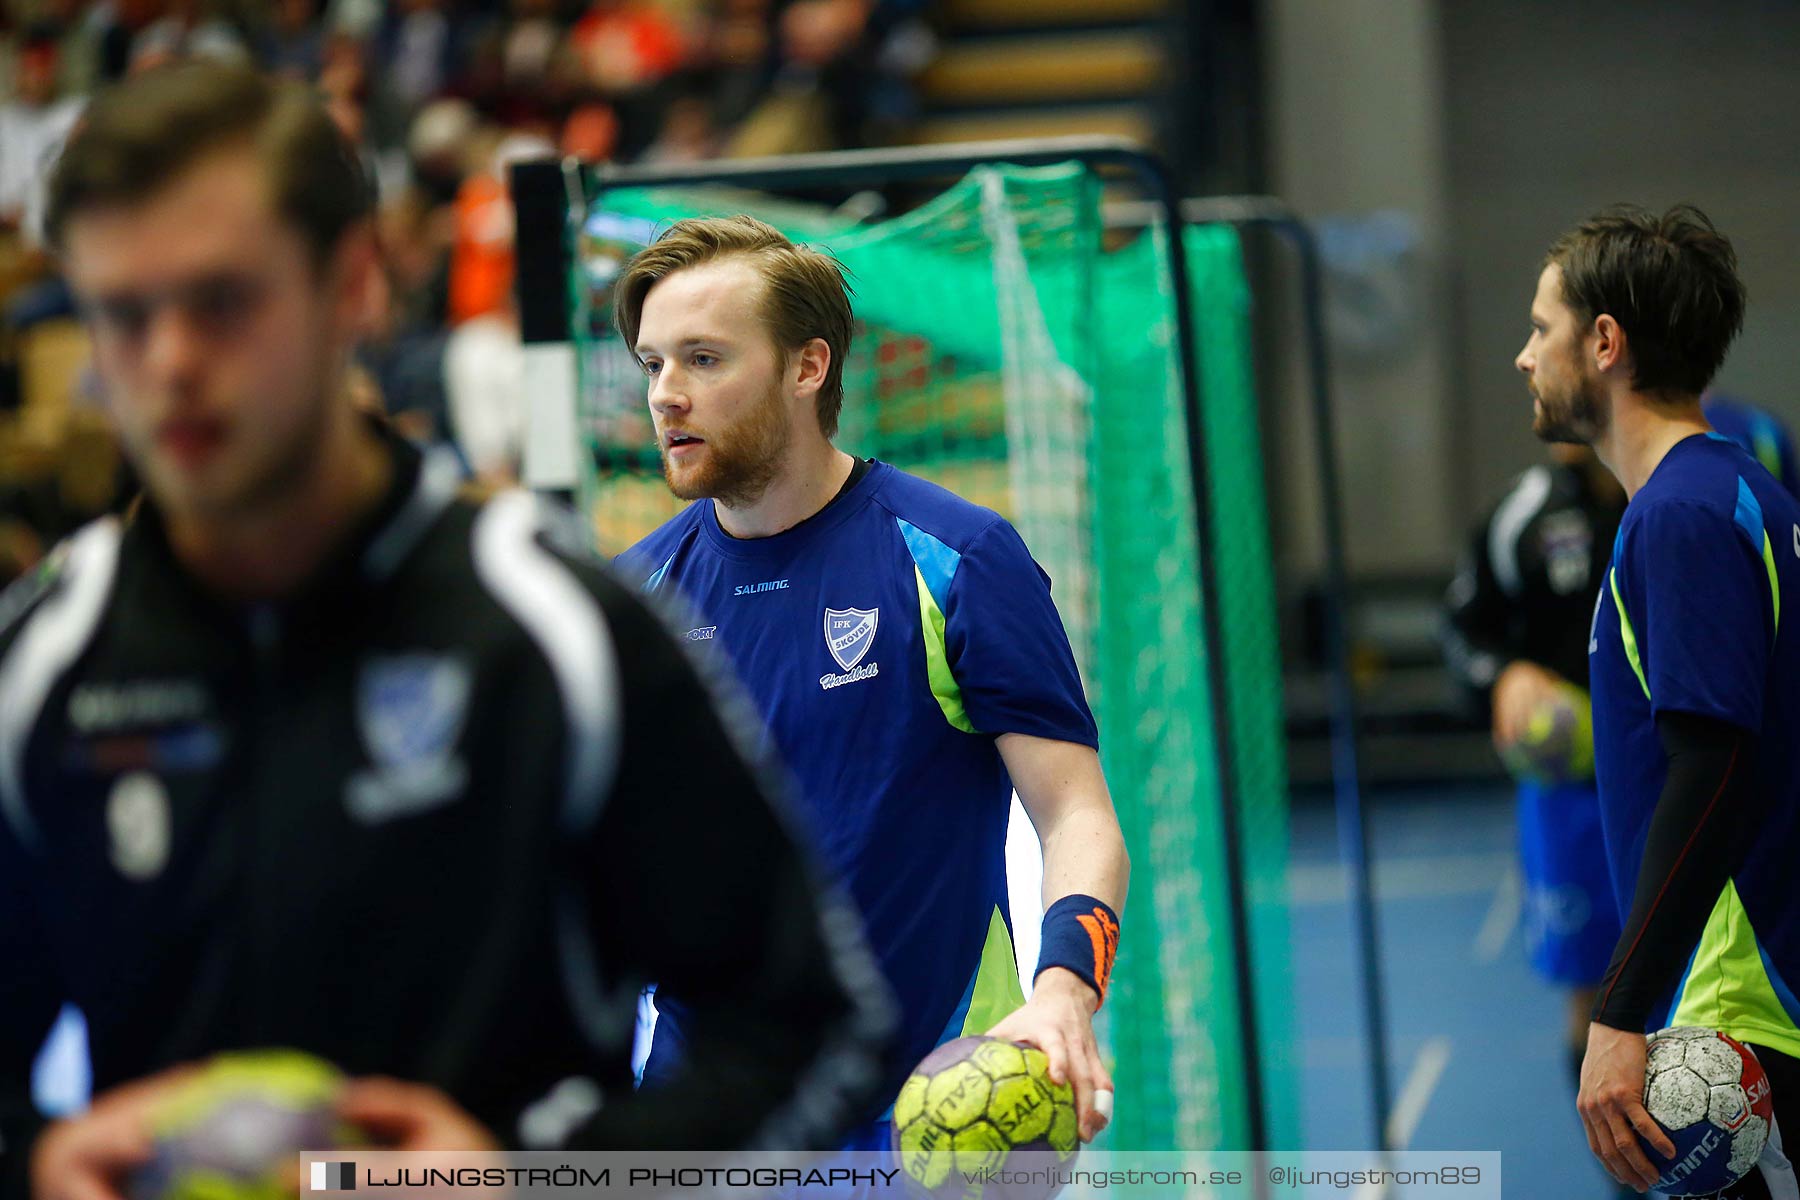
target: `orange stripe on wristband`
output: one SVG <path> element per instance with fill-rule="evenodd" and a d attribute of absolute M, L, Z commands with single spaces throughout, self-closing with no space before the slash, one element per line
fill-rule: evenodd
<path fill-rule="evenodd" d="M 1094 965 L 1093 974 L 1103 1003 L 1108 989 L 1117 951 L 1119 936 L 1119 925 L 1104 908 L 1096 907 L 1088 914 L 1077 914 L 1076 919 L 1088 935 L 1094 955 Z"/>

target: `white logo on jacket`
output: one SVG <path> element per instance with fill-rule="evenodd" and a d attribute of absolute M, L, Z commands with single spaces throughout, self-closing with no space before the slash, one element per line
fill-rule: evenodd
<path fill-rule="evenodd" d="M 119 778 L 111 790 L 106 809 L 111 861 L 120 874 L 133 881 L 144 882 L 159 875 L 168 861 L 171 841 L 171 813 L 168 792 L 158 777 L 146 772 L 132 772 Z"/>
<path fill-rule="evenodd" d="M 369 824 L 438 807 L 459 795 L 467 781 L 467 767 L 453 752 L 466 718 L 472 683 L 471 669 L 459 659 L 422 653 L 371 658 L 363 664 L 358 677 L 357 712 L 363 741 L 375 766 L 353 774 L 346 785 L 346 803 L 351 814 Z"/>

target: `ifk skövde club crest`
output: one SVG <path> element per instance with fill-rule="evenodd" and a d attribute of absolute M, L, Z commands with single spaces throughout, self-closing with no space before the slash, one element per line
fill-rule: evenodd
<path fill-rule="evenodd" d="M 825 610 L 824 633 L 829 651 L 843 671 L 850 671 L 859 664 L 871 648 L 878 624 L 879 609 L 827 609 Z"/>
<path fill-rule="evenodd" d="M 364 740 L 371 757 L 379 767 L 392 768 L 425 763 L 445 757 L 452 751 L 464 722 L 472 682 L 468 665 L 456 659 L 422 654 L 372 658 L 363 664 L 359 678 L 358 711 Z"/>

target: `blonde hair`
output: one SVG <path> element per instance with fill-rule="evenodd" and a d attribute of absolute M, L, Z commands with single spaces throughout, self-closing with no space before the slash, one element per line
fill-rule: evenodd
<path fill-rule="evenodd" d="M 828 439 L 836 434 L 843 397 L 843 366 L 852 336 L 851 291 L 840 263 L 826 253 L 796 245 L 774 227 L 746 215 L 717 218 L 695 218 L 678 221 L 627 263 L 615 287 L 614 322 L 626 345 L 634 354 L 646 297 L 654 285 L 679 270 L 738 256 L 751 261 L 764 282 L 763 318 L 777 349 L 794 352 L 816 337 L 826 342 L 831 358 L 816 402 L 820 429 Z"/>

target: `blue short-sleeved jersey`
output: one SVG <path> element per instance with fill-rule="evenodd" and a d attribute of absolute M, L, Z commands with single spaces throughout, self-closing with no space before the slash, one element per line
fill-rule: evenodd
<path fill-rule="evenodd" d="M 653 592 L 674 591 L 698 614 L 689 637 L 722 649 L 752 697 L 795 778 L 826 861 L 841 877 L 865 917 L 868 939 L 901 1003 L 903 1026 L 895 1062 L 902 1073 L 941 1041 L 984 1029 L 1022 1002 L 1007 912 L 1004 842 L 1012 788 L 994 737 L 1010 731 L 1094 746 L 1097 731 L 1045 576 L 1012 526 L 997 514 L 880 462 L 816 516 L 772 538 L 734 539 L 719 527 L 712 501 L 696 503 L 620 557 L 619 568 Z M 659 997 L 665 1020 L 680 1015 Z"/>
<path fill-rule="evenodd" d="M 1651 819 L 1666 778 L 1667 764 L 1653 721 L 1659 711 L 1681 711 L 1721 720 L 1757 734 L 1752 785 L 1769 800 L 1769 813 L 1744 864 L 1723 890 L 1678 989 L 1668 1023 L 1716 1027 L 1740 1039 L 1800 1055 L 1800 894 L 1794 871 L 1800 859 L 1800 590 L 1800 505 L 1738 446 L 1715 433 L 1689 437 L 1671 449 L 1627 508 L 1596 606 L 1590 650 L 1596 761 L 1606 848 L 1620 911 L 1630 910 Z"/>

